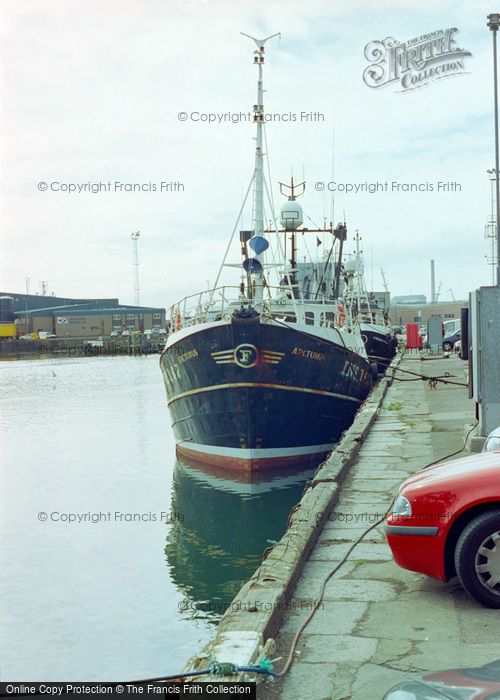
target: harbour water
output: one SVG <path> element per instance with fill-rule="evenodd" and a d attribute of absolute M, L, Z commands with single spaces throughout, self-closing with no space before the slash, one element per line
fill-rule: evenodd
<path fill-rule="evenodd" d="M 123 680 L 174 673 L 213 636 L 215 624 L 241 585 L 260 563 L 262 552 L 282 535 L 290 509 L 299 498 L 309 472 L 298 476 L 273 474 L 272 481 L 249 485 L 178 463 L 157 356 L 6 361 L 0 363 L 0 435 L 2 472 L 0 569 L 2 680 Z"/>

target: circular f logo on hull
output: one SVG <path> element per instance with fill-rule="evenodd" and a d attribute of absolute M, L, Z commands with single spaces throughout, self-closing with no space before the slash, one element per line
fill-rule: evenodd
<path fill-rule="evenodd" d="M 254 345 L 250 344 L 241 344 L 235 348 L 234 352 L 234 356 L 235 362 L 239 367 L 246 368 L 250 368 L 256 365 L 257 359 L 257 349 Z"/>

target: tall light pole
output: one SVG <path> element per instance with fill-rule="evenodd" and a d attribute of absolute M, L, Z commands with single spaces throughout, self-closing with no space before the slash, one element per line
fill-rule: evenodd
<path fill-rule="evenodd" d="M 496 270 L 497 261 L 496 257 L 497 230 L 496 221 L 495 204 L 496 198 L 495 193 L 495 189 L 498 171 L 493 168 L 486 171 L 490 178 L 490 216 L 485 228 L 486 238 L 491 240 L 491 260 L 486 256 L 488 265 L 491 265 L 491 269 L 492 285 L 495 286 Z"/>
<path fill-rule="evenodd" d="M 134 291 L 135 300 L 134 302 L 136 306 L 140 306 L 140 298 L 139 275 L 138 245 L 138 240 L 140 236 L 140 231 L 136 231 L 131 233 L 131 237 L 133 246 L 133 269 Z"/>
<path fill-rule="evenodd" d="M 493 13 L 488 15 L 488 21 L 487 25 L 492 32 L 493 36 L 493 55 L 494 77 L 494 104 L 495 126 L 495 153 L 496 187 L 496 210 L 497 256 L 497 273 L 496 278 L 497 284 L 500 288 L 500 180 L 499 133 L 498 98 L 497 59 L 497 34 L 500 24 L 500 13 Z"/>
<path fill-rule="evenodd" d="M 28 311 L 28 298 L 30 291 L 30 277 L 25 277 L 25 284 L 26 294 L 25 299 L 26 321 L 26 326 L 25 333 L 28 334 L 29 332 Z"/>

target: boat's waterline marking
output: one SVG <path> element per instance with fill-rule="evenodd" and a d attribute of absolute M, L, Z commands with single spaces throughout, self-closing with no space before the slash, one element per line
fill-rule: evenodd
<path fill-rule="evenodd" d="M 265 388 L 319 395 L 338 398 L 361 404 L 362 400 L 357 398 L 334 392 L 327 391 L 295 386 L 287 386 L 278 384 L 250 382 L 239 382 L 235 383 L 228 383 L 217 385 L 198 388 L 181 393 L 173 397 L 167 401 L 167 406 L 178 400 L 185 397 L 207 392 L 230 388 Z"/>
<path fill-rule="evenodd" d="M 209 446 L 190 442 L 182 441 L 177 443 L 177 447 L 189 451 L 224 457 L 236 457 L 241 459 L 258 458 L 270 458 L 277 457 L 298 456 L 310 454 L 317 454 L 331 451 L 336 443 L 330 443 L 297 447 L 265 448 L 231 448 L 219 446 Z"/>
<path fill-rule="evenodd" d="M 392 360 L 392 358 L 390 358 L 382 356 L 375 355 L 371 355 L 370 358 L 370 359 L 379 360 L 385 362 L 389 364 Z"/>

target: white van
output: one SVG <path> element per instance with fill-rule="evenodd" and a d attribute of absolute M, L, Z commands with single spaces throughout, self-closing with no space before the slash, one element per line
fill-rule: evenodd
<path fill-rule="evenodd" d="M 444 321 L 444 338 L 452 335 L 461 329 L 461 319 L 450 319 Z"/>

